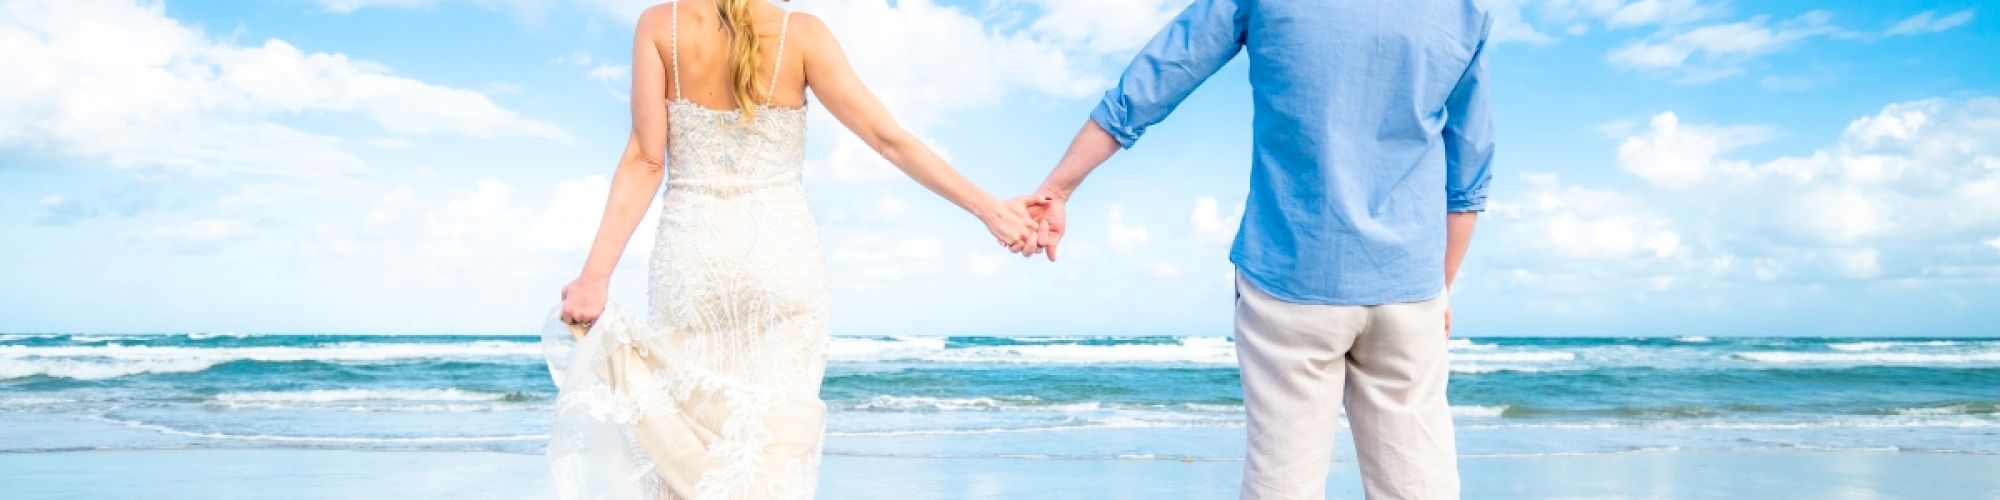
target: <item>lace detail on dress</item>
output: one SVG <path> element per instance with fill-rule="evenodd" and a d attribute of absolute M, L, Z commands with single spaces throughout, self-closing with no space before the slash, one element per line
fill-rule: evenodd
<path fill-rule="evenodd" d="M 587 335 L 579 337 L 551 314 L 542 333 L 550 370 L 560 389 L 548 455 L 559 493 L 566 499 L 810 499 L 815 492 L 826 411 L 818 396 L 826 362 L 830 293 L 816 230 L 800 178 L 804 154 L 805 110 L 762 105 L 752 120 L 740 123 L 736 110 L 713 110 L 676 97 L 668 103 L 670 128 L 668 179 L 650 271 L 649 321 L 642 323 L 612 304 Z"/>

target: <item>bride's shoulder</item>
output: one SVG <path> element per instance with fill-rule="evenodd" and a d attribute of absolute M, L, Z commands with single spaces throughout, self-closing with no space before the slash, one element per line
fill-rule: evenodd
<path fill-rule="evenodd" d="M 670 22 L 679 2 L 675 1 L 669 1 L 655 4 L 643 10 L 639 17 L 637 27 L 642 32 L 657 30 L 663 30 L 668 27 L 663 24 Z"/>
<path fill-rule="evenodd" d="M 838 46 L 838 42 L 828 26 L 817 16 L 802 12 L 790 12 L 789 31 L 786 35 L 788 43 L 800 44 L 808 50 L 829 46 Z"/>
<path fill-rule="evenodd" d="M 792 11 L 787 14 L 790 17 L 789 22 L 793 31 L 802 35 L 822 34 L 826 34 L 828 30 L 827 26 L 819 17 L 809 13 Z"/>

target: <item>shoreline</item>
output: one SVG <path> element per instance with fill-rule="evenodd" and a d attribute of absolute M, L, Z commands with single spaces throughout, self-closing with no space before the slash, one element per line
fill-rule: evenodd
<path fill-rule="evenodd" d="M 150 498 L 553 498 L 542 455 L 489 451 L 191 448 L 0 453 L 0 479 L 18 499 L 135 497 Z M 1635 450 L 1631 452 L 1560 456 L 1460 458 L 1465 498 L 1634 497 L 1823 498 L 1976 498 L 2000 496 L 2000 455 L 1915 451 L 1812 450 L 1756 451 Z M 1101 459 L 1010 457 L 961 458 L 829 455 L 824 462 L 819 498 L 1012 498 L 1067 499 L 1234 498 L 1241 462 L 1229 460 L 1184 461 L 1168 457 Z M 1359 477 L 1351 458 L 1337 460 L 1329 475 L 1328 494 L 1334 498 L 1360 497 Z"/>

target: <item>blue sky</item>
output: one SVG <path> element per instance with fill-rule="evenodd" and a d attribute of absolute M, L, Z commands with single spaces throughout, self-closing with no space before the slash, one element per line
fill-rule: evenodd
<path fill-rule="evenodd" d="M 0 142 L 0 331 L 522 332 L 534 327 L 578 267 L 628 124 L 624 99 L 631 24 L 646 3 L 620 0 L 283 0 L 237 1 L 26 0 L 0 7 Z M 1489 64 L 1500 140 L 1491 200 L 1454 298 L 1461 335 L 1996 335 L 2000 300 L 2000 68 L 1985 51 L 2000 44 L 2000 15 L 1975 2 L 1790 2 L 1675 0 L 1493 0 L 1499 22 Z M 1240 59 L 1082 187 L 1071 207 L 1073 232 L 1064 262 L 1028 261 L 993 250 L 979 223 L 894 173 L 822 112 L 812 118 L 807 177 L 836 289 L 837 334 L 1228 334 L 1230 269 L 1225 257 L 1247 183 L 1249 89 Z M 788 5 L 821 16 L 838 34 L 866 80 L 907 125 L 996 195 L 1032 189 L 1128 56 L 1186 0 L 1034 0 L 932 1 L 802 0 Z M 643 228 L 614 280 L 614 300 L 642 310 L 651 225 Z"/>

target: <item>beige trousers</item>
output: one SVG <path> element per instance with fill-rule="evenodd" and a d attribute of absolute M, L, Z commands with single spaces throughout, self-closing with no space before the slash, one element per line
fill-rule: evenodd
<path fill-rule="evenodd" d="M 1449 369 L 1444 316 L 1448 299 L 1445 295 L 1418 302 L 1367 306 L 1337 306 L 1291 303 L 1269 296 L 1238 273 L 1235 342 L 1240 359 L 1249 440 L 1241 492 L 1242 499 L 1323 499 L 1343 401 L 1353 433 L 1365 492 L 1368 499 L 1457 499 L 1459 488 L 1453 427 L 1446 392 Z"/>

